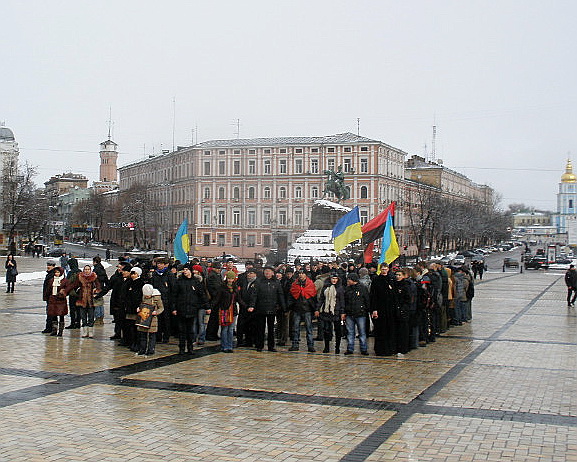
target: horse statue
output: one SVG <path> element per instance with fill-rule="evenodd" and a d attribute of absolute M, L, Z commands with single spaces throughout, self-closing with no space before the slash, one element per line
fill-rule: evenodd
<path fill-rule="evenodd" d="M 344 174 L 342 170 L 342 166 L 339 166 L 337 171 L 329 170 L 325 170 L 323 174 L 327 175 L 327 179 L 325 183 L 325 188 L 323 191 L 323 199 L 328 193 L 333 193 L 337 199 L 337 203 L 342 200 L 346 200 L 350 198 L 349 190 L 345 187 L 344 182 L 345 181 Z"/>

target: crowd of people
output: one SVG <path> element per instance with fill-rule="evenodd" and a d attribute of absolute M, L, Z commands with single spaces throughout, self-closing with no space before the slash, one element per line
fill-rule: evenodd
<path fill-rule="evenodd" d="M 171 336 L 178 339 L 179 354 L 189 354 L 207 341 L 219 340 L 222 352 L 232 353 L 237 346 L 272 351 L 278 346 L 289 346 L 289 351 L 299 351 L 303 324 L 307 351 L 316 352 L 315 342 L 322 342 L 323 353 L 341 354 L 341 343 L 345 355 L 354 354 L 357 338 L 361 355 L 369 355 L 368 336 L 374 336 L 374 353 L 379 356 L 402 355 L 415 348 L 424 347 L 452 326 L 471 321 L 471 302 L 474 296 L 474 277 L 469 267 L 445 267 L 437 262 L 416 264 L 413 268 L 386 265 L 345 263 L 312 263 L 258 267 L 247 261 L 245 272 L 239 273 L 232 259 L 224 263 L 196 259 L 184 265 L 162 258 L 136 263 L 120 256 L 114 273 L 109 279 L 99 257 L 95 257 L 92 265 L 85 265 L 80 271 L 76 258 L 66 258 L 66 268 L 48 260 L 43 290 L 47 313 L 45 333 L 61 337 L 64 329 L 81 329 L 81 338 L 94 338 L 94 325 L 104 322 L 104 295 L 110 293 L 110 313 L 113 317 L 114 335 L 110 338 L 140 355 L 154 355 L 156 343 L 169 343 Z M 70 313 L 70 326 L 64 327 L 64 317 Z"/>

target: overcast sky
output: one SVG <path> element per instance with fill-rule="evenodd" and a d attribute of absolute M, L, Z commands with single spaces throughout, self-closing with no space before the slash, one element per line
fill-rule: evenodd
<path fill-rule="evenodd" d="M 39 167 L 38 183 L 69 169 L 97 180 L 99 143 L 107 138 L 109 111 L 112 107 L 113 137 L 120 147 L 119 166 L 173 146 L 173 110 L 175 111 L 175 145 L 191 145 L 193 128 L 198 127 L 198 141 L 236 137 L 236 119 L 240 119 L 240 137 L 327 135 L 355 130 L 360 117 L 360 134 L 390 144 L 414 155 L 431 149 L 432 125 L 437 125 L 437 156 L 449 167 L 462 172 L 477 182 L 492 185 L 503 197 L 503 203 L 524 202 L 539 208 L 554 209 L 558 184 L 569 152 L 577 155 L 576 75 L 577 3 L 572 1 L 429 1 L 248 0 L 240 1 L 35 1 L 3 0 L 0 17 L 0 91 L 0 120 L 13 130 L 20 145 L 21 158 Z"/>

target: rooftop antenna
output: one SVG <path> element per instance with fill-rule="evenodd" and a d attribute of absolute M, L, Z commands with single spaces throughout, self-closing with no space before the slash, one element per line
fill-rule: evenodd
<path fill-rule="evenodd" d="M 240 138 L 240 119 L 234 119 L 234 121 L 233 123 L 235 126 L 236 131 L 232 134 L 238 139 Z"/>
<path fill-rule="evenodd" d="M 357 136 L 360 136 L 360 118 L 357 117 Z"/>
<path fill-rule="evenodd" d="M 432 162 L 436 162 L 436 133 L 437 129 L 436 125 L 433 125 L 432 130 L 432 140 L 430 157 L 429 161 Z"/>
<path fill-rule="evenodd" d="M 175 108 L 175 98 L 173 95 L 173 117 L 172 136 L 172 150 L 174 153 L 175 149 L 175 117 L 176 113 Z"/>

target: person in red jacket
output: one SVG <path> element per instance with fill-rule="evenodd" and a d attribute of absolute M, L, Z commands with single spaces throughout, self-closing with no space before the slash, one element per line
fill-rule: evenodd
<path fill-rule="evenodd" d="M 293 312 L 293 332 L 292 345 L 289 351 L 299 351 L 300 329 L 301 322 L 303 319 L 305 323 L 308 352 L 315 352 L 312 327 L 312 318 L 316 309 L 316 299 L 317 291 L 313 282 L 304 271 L 299 271 L 297 280 L 292 283 L 290 290 L 290 294 L 291 308 Z"/>

